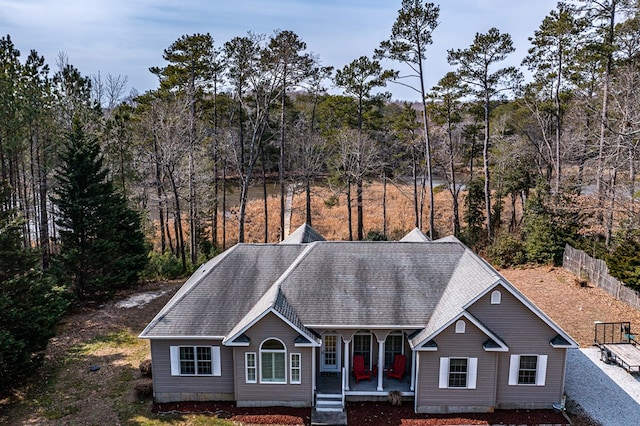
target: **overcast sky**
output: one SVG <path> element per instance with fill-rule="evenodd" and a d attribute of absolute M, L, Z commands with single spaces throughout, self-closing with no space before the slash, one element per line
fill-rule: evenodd
<path fill-rule="evenodd" d="M 244 36 L 249 31 L 270 35 L 276 30 L 292 30 L 307 44 L 308 51 L 315 53 L 323 64 L 341 68 L 360 56 L 371 56 L 382 40 L 387 39 L 401 4 L 401 0 L 0 0 L 0 36 L 10 35 L 24 60 L 32 48 L 44 56 L 50 67 L 55 71 L 58 52 L 65 52 L 70 62 L 84 75 L 108 75 L 128 77 L 128 88 L 141 92 L 157 88 L 157 78 L 147 70 L 152 66 L 164 66 L 163 50 L 184 34 L 211 33 L 217 47 L 236 36 Z M 477 32 L 484 33 L 493 27 L 511 35 L 517 50 L 503 65 L 519 65 L 529 46 L 528 39 L 539 26 L 542 20 L 556 5 L 557 0 L 441 0 L 440 24 L 433 34 L 433 44 L 427 52 L 427 88 L 433 86 L 447 72 L 452 70 L 446 59 L 448 49 L 468 48 Z M 387 87 L 395 99 L 416 99 L 416 95 L 393 84 Z M 393 68 L 395 64 L 389 63 L 386 67 Z"/>

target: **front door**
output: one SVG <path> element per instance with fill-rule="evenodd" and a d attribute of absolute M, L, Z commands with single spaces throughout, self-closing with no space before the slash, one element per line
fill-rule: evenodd
<path fill-rule="evenodd" d="M 335 333 L 327 333 L 322 336 L 321 358 L 320 363 L 320 371 L 325 372 L 339 372 L 340 368 L 340 348 L 339 341 L 340 343 L 339 335 Z"/>

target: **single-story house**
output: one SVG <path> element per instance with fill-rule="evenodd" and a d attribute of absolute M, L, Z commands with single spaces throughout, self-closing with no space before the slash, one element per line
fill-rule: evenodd
<path fill-rule="evenodd" d="M 492 267 L 453 236 L 432 241 L 416 228 L 399 242 L 328 241 L 305 224 L 280 244 L 239 244 L 210 260 L 196 271 L 139 335 L 150 340 L 155 402 L 234 400 L 238 406 L 290 406 L 342 410 L 346 401 L 386 399 L 390 391 L 397 391 L 421 413 L 490 412 L 496 409 L 526 409 L 549 408 L 563 400 L 567 349 L 579 347 L 575 341 Z"/>

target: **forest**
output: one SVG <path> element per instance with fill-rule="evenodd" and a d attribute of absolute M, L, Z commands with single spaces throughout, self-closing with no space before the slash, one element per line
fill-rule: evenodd
<path fill-rule="evenodd" d="M 501 267 L 524 263 L 559 263 L 567 242 L 607 261 L 611 273 L 633 288 L 640 288 L 640 243 L 637 178 L 640 149 L 640 3 L 636 0 L 576 0 L 558 3 L 530 37 L 530 47 L 520 67 L 505 67 L 502 62 L 514 52 L 512 37 L 496 28 L 477 34 L 466 49 L 449 49 L 447 56 L 451 69 L 433 88 L 425 87 L 429 47 L 439 23 L 439 5 L 418 0 L 403 0 L 388 38 L 342 68 L 326 67 L 293 31 L 277 30 L 270 35 L 250 33 L 219 43 L 209 34 L 185 34 L 157 55 L 160 65 L 148 70 L 159 78 L 157 88 L 142 94 L 127 91 L 127 77 L 108 75 L 85 76 L 61 52 L 52 66 L 33 49 L 25 57 L 16 49 L 10 35 L 0 38 L 0 365 L 0 392 L 25 379 L 37 366 L 55 324 L 71 304 L 99 302 L 143 278 L 184 276 L 204 261 L 238 242 L 278 242 L 284 237 L 286 192 L 293 187 L 305 200 L 306 222 L 313 226 L 312 198 L 323 196 L 322 204 L 346 210 L 341 232 L 350 240 L 395 238 L 384 218 L 380 227 L 368 225 L 364 209 L 371 183 L 401 188 L 411 200 L 412 224 L 433 239 L 453 235 Z M 419 102 L 394 101 L 385 89 L 397 83 L 413 90 Z M 248 211 L 250 190 L 261 195 L 262 212 Z M 435 211 L 442 208 L 452 213 L 446 227 L 435 221 Z M 268 221 L 271 198 L 277 198 L 277 223 Z M 260 223 L 261 233 L 247 232 L 249 223 Z"/>

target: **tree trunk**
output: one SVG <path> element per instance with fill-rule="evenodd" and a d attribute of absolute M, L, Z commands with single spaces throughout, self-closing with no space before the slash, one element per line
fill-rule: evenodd
<path fill-rule="evenodd" d="M 412 172 L 413 190 L 414 212 L 415 222 L 414 224 L 416 228 L 421 229 L 421 217 L 419 208 L 418 189 L 418 181 L 417 183 L 418 175 L 418 165 L 417 156 L 414 148 L 412 148 Z"/>
<path fill-rule="evenodd" d="M 353 241 L 352 222 L 352 211 L 351 188 L 351 182 L 350 178 L 348 178 L 347 183 L 347 187 L 346 196 L 347 200 L 348 220 L 348 229 L 349 241 Z"/>
<path fill-rule="evenodd" d="M 485 99 L 484 111 L 485 133 L 483 147 L 483 163 L 485 182 L 484 181 L 485 203 L 485 208 L 487 232 L 488 241 L 491 241 L 493 235 L 492 228 L 491 196 L 490 187 L 489 151 L 490 143 L 489 111 L 490 105 L 489 95 L 486 94 Z"/>
<path fill-rule="evenodd" d="M 382 178 L 383 182 L 383 197 L 382 201 L 383 215 L 383 227 L 382 231 L 385 238 L 387 238 L 387 207 L 386 202 L 387 188 L 387 184 L 386 171 L 383 170 L 383 174 Z"/>
<path fill-rule="evenodd" d="M 155 172 L 155 176 L 156 192 L 158 200 L 158 208 L 160 233 L 161 241 L 161 253 L 164 253 L 166 249 L 166 245 L 164 220 L 163 207 L 163 194 L 162 187 L 161 170 L 161 166 L 159 163 L 159 158 L 157 142 L 156 136 L 154 134 L 153 141 L 154 162 Z"/>
<path fill-rule="evenodd" d="M 181 216 L 180 199 L 178 189 L 176 184 L 175 179 L 171 170 L 169 170 L 169 176 L 171 184 L 174 197 L 175 208 L 174 217 L 174 225 L 176 233 L 176 248 L 179 253 L 180 258 L 182 263 L 182 271 L 186 273 L 187 267 L 186 258 L 186 254 L 184 242 L 183 228 L 182 223 Z"/>
<path fill-rule="evenodd" d="M 223 194 L 222 205 L 222 251 L 224 252 L 226 249 L 226 214 L 227 210 L 226 203 L 227 188 L 226 173 L 226 160 L 223 164 L 222 173 L 223 173 L 222 180 L 222 190 Z"/>
<path fill-rule="evenodd" d="M 267 183 L 265 167 L 265 159 L 264 146 L 261 145 L 260 152 L 262 164 L 262 182 L 263 192 L 264 214 L 264 243 L 268 243 L 268 204 Z M 282 225 L 280 232 L 280 242 L 284 239 L 283 235 L 284 229 Z"/>
<path fill-rule="evenodd" d="M 307 177 L 306 180 L 305 184 L 306 204 L 306 222 L 308 226 L 312 226 L 311 213 L 311 200 L 310 177 Z"/>
<path fill-rule="evenodd" d="M 38 143 L 36 155 L 38 172 L 40 211 L 40 240 L 42 264 L 43 270 L 48 270 L 50 263 L 51 249 L 49 233 L 49 222 L 47 205 L 48 193 L 48 185 L 46 161 L 42 153 L 42 147 Z"/>
<path fill-rule="evenodd" d="M 364 239 L 363 210 L 363 177 L 359 176 L 356 183 L 357 191 L 356 190 L 357 196 L 357 239 L 360 241 Z"/>

